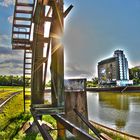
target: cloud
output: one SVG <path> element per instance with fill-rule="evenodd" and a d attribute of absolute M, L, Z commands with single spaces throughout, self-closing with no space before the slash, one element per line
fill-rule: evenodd
<path fill-rule="evenodd" d="M 14 5 L 15 1 L 16 0 L 2 0 L 2 2 L 0 2 L 0 5 L 6 7 L 11 6 L 9 5 Z"/>
<path fill-rule="evenodd" d="M 6 41 L 10 39 L 10 36 L 6 34 L 2 34 L 1 36 L 0 34 L 0 40 L 2 40 Z"/>
<path fill-rule="evenodd" d="M 8 19 L 8 21 L 11 25 L 13 22 L 13 16 L 9 16 Z"/>
<path fill-rule="evenodd" d="M 13 59 L 14 60 L 7 60 L 0 62 L 0 67 L 1 71 L 0 69 L 0 75 L 21 75 L 23 72 L 23 62 L 21 60 L 17 60 Z"/>
<path fill-rule="evenodd" d="M 23 52 L 21 51 L 16 51 L 12 50 L 12 48 L 1 46 L 0 47 L 0 74 L 3 75 L 18 75 L 16 74 L 21 75 L 23 72 Z"/>
<path fill-rule="evenodd" d="M 67 64 L 66 63 L 65 70 L 65 76 L 68 77 L 74 77 L 87 78 L 91 78 L 93 74 L 91 73 L 87 70 L 86 71 L 84 67 L 83 69 L 80 65 L 72 64 L 73 63 L 69 64 L 71 63 Z"/>
<path fill-rule="evenodd" d="M 11 45 L 11 36 L 6 34 L 2 34 L 2 36 L 0 33 L 0 48 L 3 47 L 10 47 Z"/>
<path fill-rule="evenodd" d="M 12 52 L 13 51 L 9 48 L 5 47 L 0 47 L 0 55 L 2 55 L 11 54 Z"/>
<path fill-rule="evenodd" d="M 18 64 L 22 64 L 24 62 L 22 60 L 10 59 L 11 60 L 7 60 L 0 62 L 0 65 L 11 63 L 15 66 L 18 65 Z M 17 65 L 15 65 L 15 64 L 16 64 Z"/>
<path fill-rule="evenodd" d="M 22 74 L 23 70 L 22 68 L 23 64 L 23 51 L 12 50 L 11 43 L 11 39 L 10 35 L 5 34 L 1 34 L 3 35 L 0 35 L 0 74 L 20 74 L 18 73 Z"/>
<path fill-rule="evenodd" d="M 15 0 L 0 0 L 0 6 L 7 7 L 8 7 L 15 4 Z M 28 2 L 29 4 L 29 0 L 24 0 L 25 4 L 26 3 Z M 18 2 L 22 2 L 22 0 L 18 0 Z"/>
<path fill-rule="evenodd" d="M 23 51 L 20 50 L 12 50 L 12 48 L 11 47 L 5 47 L 4 45 L 3 46 L 2 45 L 0 45 L 0 58 L 3 54 L 4 56 L 9 55 L 9 58 L 10 56 L 13 56 L 13 57 L 18 57 L 18 59 L 23 58 L 23 57 L 21 57 L 22 56 L 22 53 Z M 19 57 L 20 56 L 20 57 Z M 5 58 L 6 58 L 6 57 Z"/>
<path fill-rule="evenodd" d="M 1 68 L 0 75 L 22 75 L 23 73 L 23 67 L 22 66 L 24 65 L 15 65 L 17 64 L 13 65 L 13 63 L 9 63 L 1 65 L 0 66 L 0 70 Z"/>

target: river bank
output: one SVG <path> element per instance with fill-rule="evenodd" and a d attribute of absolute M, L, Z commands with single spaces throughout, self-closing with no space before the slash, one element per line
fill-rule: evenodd
<path fill-rule="evenodd" d="M 90 121 L 91 124 L 99 130 L 100 130 L 109 134 L 111 134 L 115 137 L 117 137 L 115 138 L 119 137 L 125 140 L 140 140 L 140 137 L 135 136 L 130 134 L 119 131 L 106 126 L 93 121 Z"/>
<path fill-rule="evenodd" d="M 87 91 L 101 92 L 105 92 L 103 91 L 107 92 L 111 92 L 109 91 L 114 92 L 140 92 L 140 87 L 138 86 L 127 86 L 125 87 L 100 87 L 100 88 L 98 87 L 94 87 L 86 88 Z"/>

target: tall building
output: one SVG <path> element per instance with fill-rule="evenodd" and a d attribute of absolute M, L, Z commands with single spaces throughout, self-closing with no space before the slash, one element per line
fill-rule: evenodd
<path fill-rule="evenodd" d="M 128 62 L 122 50 L 116 50 L 114 53 L 114 58 L 115 56 L 118 60 L 118 65 L 119 63 L 118 67 L 119 65 L 118 69 L 119 75 L 119 79 L 117 80 L 129 80 L 129 73 L 128 66 Z"/>
<path fill-rule="evenodd" d="M 125 80 L 125 84 L 126 83 L 129 83 L 127 82 L 126 81 L 129 81 L 129 77 L 128 62 L 126 57 L 125 56 L 125 55 L 122 50 L 116 50 L 115 52 L 114 50 L 114 54 L 113 57 L 111 57 L 107 59 L 103 60 L 98 63 L 98 81 L 100 85 L 107 84 L 115 84 L 120 83 L 120 81 L 124 83 Z"/>

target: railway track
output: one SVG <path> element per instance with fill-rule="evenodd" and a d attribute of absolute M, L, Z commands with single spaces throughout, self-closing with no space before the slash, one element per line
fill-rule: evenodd
<path fill-rule="evenodd" d="M 22 93 L 22 89 L 21 91 L 19 91 L 11 93 L 9 97 L 3 101 L 0 101 L 0 109 L 2 107 L 8 102 L 15 96 L 18 94 Z"/>

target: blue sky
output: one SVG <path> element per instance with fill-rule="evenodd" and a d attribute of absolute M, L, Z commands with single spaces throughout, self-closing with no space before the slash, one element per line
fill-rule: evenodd
<path fill-rule="evenodd" d="M 74 7 L 71 12 L 68 16 L 65 21 L 65 33 L 63 39 L 65 50 L 65 72 L 66 76 L 83 76 L 88 77 L 97 75 L 97 63 L 102 59 L 112 56 L 115 49 L 122 49 L 128 59 L 129 63 L 129 67 L 140 65 L 140 54 L 139 56 L 140 48 L 140 0 L 70 0 L 66 0 L 65 3 L 66 7 L 73 3 Z M 1 22 L 0 31 L 0 74 L 22 74 L 22 59 L 21 55 L 23 53 L 19 51 L 12 51 L 10 43 L 11 41 L 11 28 L 12 26 L 11 21 L 13 13 L 13 0 L 0 0 L 0 24 Z"/>

